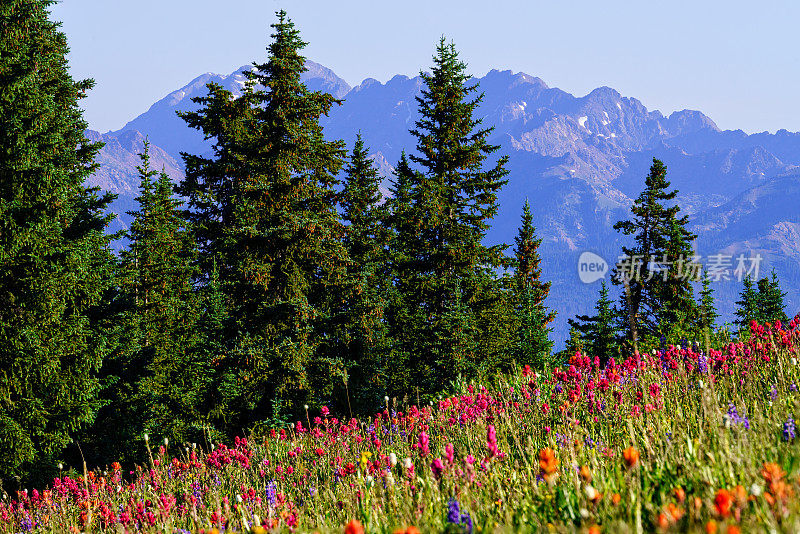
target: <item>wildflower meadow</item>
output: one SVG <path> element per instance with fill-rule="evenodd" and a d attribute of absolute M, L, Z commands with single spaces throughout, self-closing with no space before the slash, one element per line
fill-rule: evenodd
<path fill-rule="evenodd" d="M 384 409 L 370 418 L 355 419 L 323 409 L 286 427 L 224 443 L 141 443 L 149 452 L 149 464 L 123 467 L 118 463 L 81 472 L 64 472 L 48 487 L 23 490 L 0 501 L 0 532 L 343 532 L 347 533 L 478 532 L 796 532 L 800 527 L 800 466 L 795 419 L 800 410 L 798 351 L 800 347 L 800 317 L 787 324 L 752 324 L 750 339 L 705 351 L 689 343 L 606 362 L 576 353 L 568 364 L 539 375 L 527 366 L 487 384 L 464 382 L 437 403 L 425 406 L 404 406 L 389 398 Z"/>

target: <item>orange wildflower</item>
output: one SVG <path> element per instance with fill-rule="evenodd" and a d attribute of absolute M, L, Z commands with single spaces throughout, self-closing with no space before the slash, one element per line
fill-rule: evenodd
<path fill-rule="evenodd" d="M 729 525 L 726 531 L 727 534 L 740 534 L 741 532 L 740 528 L 738 526 L 734 525 Z"/>
<path fill-rule="evenodd" d="M 778 502 L 785 503 L 791 496 L 793 492 L 791 487 L 783 478 L 786 474 L 778 464 L 774 463 L 765 463 L 762 469 L 761 473 L 765 480 L 767 486 L 764 497 L 771 506 Z"/>
<path fill-rule="evenodd" d="M 714 500 L 716 513 L 722 517 L 729 517 L 733 503 L 733 498 L 730 492 L 723 488 L 717 492 Z"/>
<path fill-rule="evenodd" d="M 612 496 L 612 502 L 615 506 L 620 504 L 621 498 L 620 494 L 616 493 L 615 492 Z"/>
<path fill-rule="evenodd" d="M 786 474 L 780 466 L 776 463 L 765 463 L 761 471 L 761 473 L 767 483 L 770 484 L 781 480 Z"/>
<path fill-rule="evenodd" d="M 351 520 L 345 527 L 344 534 L 364 534 L 365 532 L 363 525 L 357 520 Z"/>
<path fill-rule="evenodd" d="M 588 534 L 601 534 L 601 530 L 600 526 L 596 525 L 591 525 L 588 530 Z"/>
<path fill-rule="evenodd" d="M 732 494 L 736 503 L 737 507 L 742 508 L 747 504 L 748 500 L 748 493 L 746 489 L 741 485 L 737 485 L 732 489 Z"/>
<path fill-rule="evenodd" d="M 632 446 L 623 451 L 623 455 L 626 465 L 629 469 L 635 467 L 639 461 L 640 457 L 639 451 Z"/>
<path fill-rule="evenodd" d="M 660 513 L 657 518 L 657 523 L 658 527 L 662 530 L 664 530 L 668 529 L 670 525 L 670 521 L 668 517 L 665 513 Z"/>
<path fill-rule="evenodd" d="M 549 448 L 546 448 L 539 452 L 539 462 L 541 474 L 546 481 L 551 482 L 557 475 L 558 464 L 559 462 L 555 455 L 553 450 Z"/>
<path fill-rule="evenodd" d="M 673 490 L 678 503 L 682 503 L 684 502 L 686 497 L 685 491 L 682 487 L 678 487 Z"/>
<path fill-rule="evenodd" d="M 717 522 L 712 519 L 707 522 L 704 528 L 706 533 L 707 534 L 716 534 L 717 530 Z"/>
<path fill-rule="evenodd" d="M 588 466 L 587 465 L 583 465 L 580 469 L 580 476 L 583 480 L 583 481 L 587 483 L 591 482 L 592 478 L 592 475 L 590 470 Z"/>
<path fill-rule="evenodd" d="M 674 503 L 669 503 L 666 507 L 666 511 L 667 515 L 671 518 L 673 522 L 677 522 L 683 517 L 684 513 L 684 509 L 680 507 Z"/>

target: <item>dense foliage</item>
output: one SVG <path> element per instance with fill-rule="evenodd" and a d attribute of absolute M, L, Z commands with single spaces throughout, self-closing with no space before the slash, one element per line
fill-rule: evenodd
<path fill-rule="evenodd" d="M 92 421 L 100 404 L 98 370 L 109 348 L 104 331 L 104 297 L 114 272 L 108 237 L 103 232 L 108 220 L 102 212 L 112 198 L 82 185 L 94 169 L 93 158 L 101 145 L 88 143 L 82 133 L 87 127 L 77 103 L 93 85 L 92 80 L 74 81 L 68 73 L 66 38 L 48 18 L 51 1 L 10 0 L 0 4 L 0 228 L 0 480 L 51 470 L 65 447 L 82 426 Z"/>

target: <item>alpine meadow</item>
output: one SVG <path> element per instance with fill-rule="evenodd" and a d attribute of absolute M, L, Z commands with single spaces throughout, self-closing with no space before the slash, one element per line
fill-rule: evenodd
<path fill-rule="evenodd" d="M 560 532 L 602 533 L 687 532 L 718 534 L 800 532 L 800 447 L 795 420 L 800 411 L 800 134 L 724 132 L 702 113 L 685 110 L 665 117 L 605 86 L 579 99 L 526 74 L 494 71 L 477 79 L 454 41 L 445 36 L 431 44 L 432 58 L 415 79 L 366 80 L 356 88 L 305 56 L 308 44 L 286 10 L 274 12 L 265 54 L 227 77 L 208 73 L 150 108 L 117 132 L 90 131 L 83 107 L 95 81 L 73 79 L 67 38 L 52 0 L 4 0 L 0 6 L 0 532 L 305 533 L 366 534 Z"/>

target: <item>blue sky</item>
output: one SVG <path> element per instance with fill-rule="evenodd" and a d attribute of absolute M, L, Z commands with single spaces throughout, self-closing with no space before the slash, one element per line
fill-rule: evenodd
<path fill-rule="evenodd" d="M 395 74 L 414 75 L 428 66 L 437 39 L 442 33 L 453 40 L 473 74 L 481 76 L 492 68 L 511 69 L 541 77 L 547 84 L 580 96 L 604 84 L 667 114 L 678 109 L 700 109 L 725 129 L 742 129 L 749 133 L 782 129 L 800 131 L 800 31 L 800 1 L 643 0 L 634 1 L 444 0 L 225 0 L 64 0 L 53 8 L 54 17 L 62 22 L 71 46 L 70 61 L 74 77 L 93 77 L 98 85 L 83 103 L 91 127 L 103 131 L 117 129 L 164 96 L 204 72 L 230 73 L 236 66 L 263 59 L 275 10 L 286 9 L 308 43 L 305 56 L 330 68 L 354 86 L 368 76 L 384 82 Z"/>

